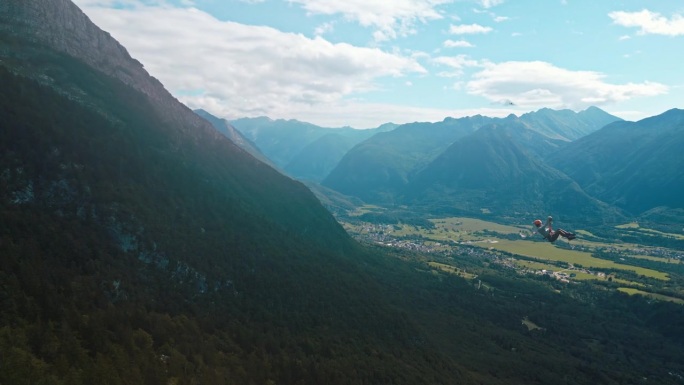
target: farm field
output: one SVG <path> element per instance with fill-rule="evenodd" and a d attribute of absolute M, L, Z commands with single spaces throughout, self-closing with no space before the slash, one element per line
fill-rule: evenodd
<path fill-rule="evenodd" d="M 561 248 L 547 242 L 538 242 L 526 239 L 514 240 L 502 239 L 495 236 L 483 236 L 483 232 L 487 231 L 502 234 L 519 234 L 524 233 L 526 229 L 514 226 L 498 224 L 477 219 L 456 217 L 432 220 L 435 225 L 435 229 L 427 229 L 410 225 L 395 225 L 390 231 L 393 236 L 400 237 L 419 237 L 426 240 L 451 243 L 464 242 L 477 246 L 488 248 L 546 261 L 562 262 L 589 268 L 615 269 L 632 271 L 637 274 L 661 280 L 669 280 L 667 273 L 645 268 L 627 265 L 593 257 L 590 252 Z M 577 240 L 572 242 L 585 249 L 599 247 L 604 247 L 609 244 Z M 620 245 L 621 248 L 638 247 L 635 245 Z M 533 234 L 522 234 L 526 237 Z M 560 240 L 556 242 L 566 242 Z"/>
<path fill-rule="evenodd" d="M 666 237 L 671 237 L 676 239 L 683 240 L 684 239 L 684 235 L 680 234 L 663 232 L 651 229 L 640 227 L 639 223 L 634 222 L 617 226 L 615 227 L 619 229 L 633 230 L 637 230 L 655 235 Z"/>
<path fill-rule="evenodd" d="M 623 287 L 621 287 L 617 290 L 627 294 L 632 295 L 642 295 L 648 297 L 654 298 L 660 300 L 668 301 L 680 304 L 684 304 L 684 300 L 680 298 L 673 297 L 660 294 L 647 292 L 638 289 Z"/>
<path fill-rule="evenodd" d="M 588 268 L 617 269 L 631 271 L 643 276 L 664 280 L 670 279 L 666 273 L 655 270 L 621 264 L 615 262 L 594 257 L 589 252 L 572 250 L 557 247 L 551 243 L 547 243 L 526 241 L 517 241 L 501 240 L 498 242 L 489 244 L 489 247 L 499 250 L 524 256 L 536 258 L 543 260 L 563 262 Z"/>
<path fill-rule="evenodd" d="M 587 230 L 575 230 L 580 238 L 569 242 L 561 238 L 553 244 L 541 241 L 538 235 L 532 231 L 532 227 L 500 224 L 480 219 L 460 217 L 430 219 L 434 226 L 429 228 L 401 223 L 387 225 L 364 223 L 342 223 L 351 234 L 363 234 L 365 238 L 387 246 L 410 247 L 414 250 L 431 253 L 452 251 L 460 247 L 474 247 L 489 253 L 500 253 L 509 266 L 521 271 L 540 273 L 545 270 L 556 273 L 556 278 L 574 281 L 608 281 L 632 287 L 644 287 L 644 283 L 635 281 L 635 276 L 664 282 L 670 282 L 669 269 L 656 267 L 682 263 L 680 257 L 662 256 L 664 248 L 650 247 L 626 242 L 613 242 L 598 237 Z M 599 259 L 592 254 L 597 250 L 612 250 L 622 256 L 619 260 Z M 634 224 L 620 225 L 618 230 L 638 231 L 642 234 L 657 234 Z M 435 263 L 429 267 L 444 272 L 458 274 L 459 267 Z M 655 268 L 634 266 L 637 259 L 655 262 Z M 668 250 L 669 255 L 677 255 L 676 251 Z M 609 274 L 597 273 L 601 271 L 614 271 Z"/>

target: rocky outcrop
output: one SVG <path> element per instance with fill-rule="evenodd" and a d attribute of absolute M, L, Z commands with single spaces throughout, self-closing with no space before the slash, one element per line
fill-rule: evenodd
<path fill-rule="evenodd" d="M 199 117 L 170 94 L 157 79 L 149 75 L 140 62 L 132 58 L 124 47 L 109 34 L 98 27 L 70 0 L 1 0 L 0 5 L 0 34 L 12 39 L 46 46 L 53 50 L 70 55 L 147 95 L 158 114 L 183 131 L 196 130 L 189 136 L 194 137 L 201 132 L 217 138 L 223 138 L 209 123 Z"/>

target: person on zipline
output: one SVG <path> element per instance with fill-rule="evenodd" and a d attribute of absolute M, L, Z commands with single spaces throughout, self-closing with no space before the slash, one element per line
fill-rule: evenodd
<path fill-rule="evenodd" d="M 575 239 L 576 238 L 575 234 L 569 232 L 562 229 L 552 230 L 552 223 L 553 219 L 550 215 L 547 219 L 546 225 L 542 226 L 542 221 L 539 219 L 537 219 L 533 222 L 536 227 L 537 232 L 550 242 L 556 241 L 559 236 L 561 236 L 569 240 Z"/>

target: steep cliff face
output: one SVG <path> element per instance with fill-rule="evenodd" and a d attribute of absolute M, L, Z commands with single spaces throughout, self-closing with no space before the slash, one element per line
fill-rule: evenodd
<path fill-rule="evenodd" d="M 158 80 L 150 75 L 139 61 L 132 58 L 124 47 L 109 34 L 98 27 L 74 4 L 69 0 L 1 0 L 0 5 L 0 33 L 10 38 L 25 40 L 71 56 L 145 94 L 160 116 L 181 130 L 198 132 L 215 137 L 221 136 L 208 123 L 194 114 L 169 93 Z M 12 50 L 2 48 L 0 43 L 0 57 L 15 54 Z"/>

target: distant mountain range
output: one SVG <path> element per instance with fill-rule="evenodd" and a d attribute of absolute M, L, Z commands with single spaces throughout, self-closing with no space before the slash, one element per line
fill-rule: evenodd
<path fill-rule="evenodd" d="M 454 143 L 412 178 L 405 190 L 405 201 L 413 206 L 419 205 L 427 212 L 485 213 L 514 218 L 531 218 L 548 213 L 562 213 L 564 220 L 579 222 L 591 215 L 611 216 L 615 220 L 615 213 L 607 205 L 588 195 L 574 181 L 541 158 L 534 155 L 526 149 L 526 144 L 544 142 L 543 135 L 528 130 L 522 123 L 515 122 L 500 126 L 494 124 L 485 126 Z"/>
<path fill-rule="evenodd" d="M 348 150 L 358 143 L 378 133 L 393 130 L 397 125 L 388 123 L 376 128 L 359 130 L 348 127 L 336 128 L 326 128 L 295 120 L 274 120 L 264 117 L 258 118 L 245 118 L 229 121 L 232 125 L 251 141 L 278 167 L 293 177 L 310 180 L 318 182 L 328 175 Z"/>
<path fill-rule="evenodd" d="M 582 111 L 541 109 L 518 117 L 494 118 L 477 116 L 454 119 L 448 118 L 441 122 L 404 124 L 388 131 L 369 132 L 370 136 L 361 140 L 331 133 L 310 141 L 306 150 L 300 145 L 306 141 L 301 133 L 306 124 L 293 129 L 294 122 L 277 124 L 265 119 L 249 119 L 246 131 L 279 153 L 299 152 L 299 156 L 292 156 L 288 167 L 291 175 L 320 182 L 323 186 L 369 203 L 387 206 L 406 205 L 426 214 L 453 213 L 494 216 L 512 220 L 554 214 L 575 222 L 597 221 L 602 222 L 624 221 L 628 218 L 683 220 L 682 158 L 678 153 L 682 140 L 681 110 L 675 110 L 637 122 L 626 122 L 595 107 Z M 283 137 L 298 141 L 294 148 Z"/>
<path fill-rule="evenodd" d="M 519 117 L 493 118 L 479 116 L 445 120 L 437 123 L 420 123 L 404 125 L 390 132 L 372 137 L 351 149 L 321 184 L 346 194 L 356 196 L 369 203 L 385 205 L 399 204 L 412 206 L 417 210 L 432 214 L 453 212 L 463 214 L 480 215 L 484 212 L 499 217 L 528 218 L 554 212 L 571 220 L 585 220 L 588 213 L 603 212 L 603 217 L 614 219 L 622 216 L 618 211 L 588 195 L 571 179 L 559 172 L 548 159 L 575 138 L 598 130 L 608 122 L 621 120 L 594 107 L 578 113 L 545 109 Z"/>
<path fill-rule="evenodd" d="M 550 157 L 551 163 L 576 181 L 588 193 L 605 202 L 637 215 L 659 208 L 684 209 L 684 156 L 681 152 L 684 148 L 684 109 L 672 109 L 660 115 L 634 122 L 615 122 L 594 133 L 573 142 Z"/>

